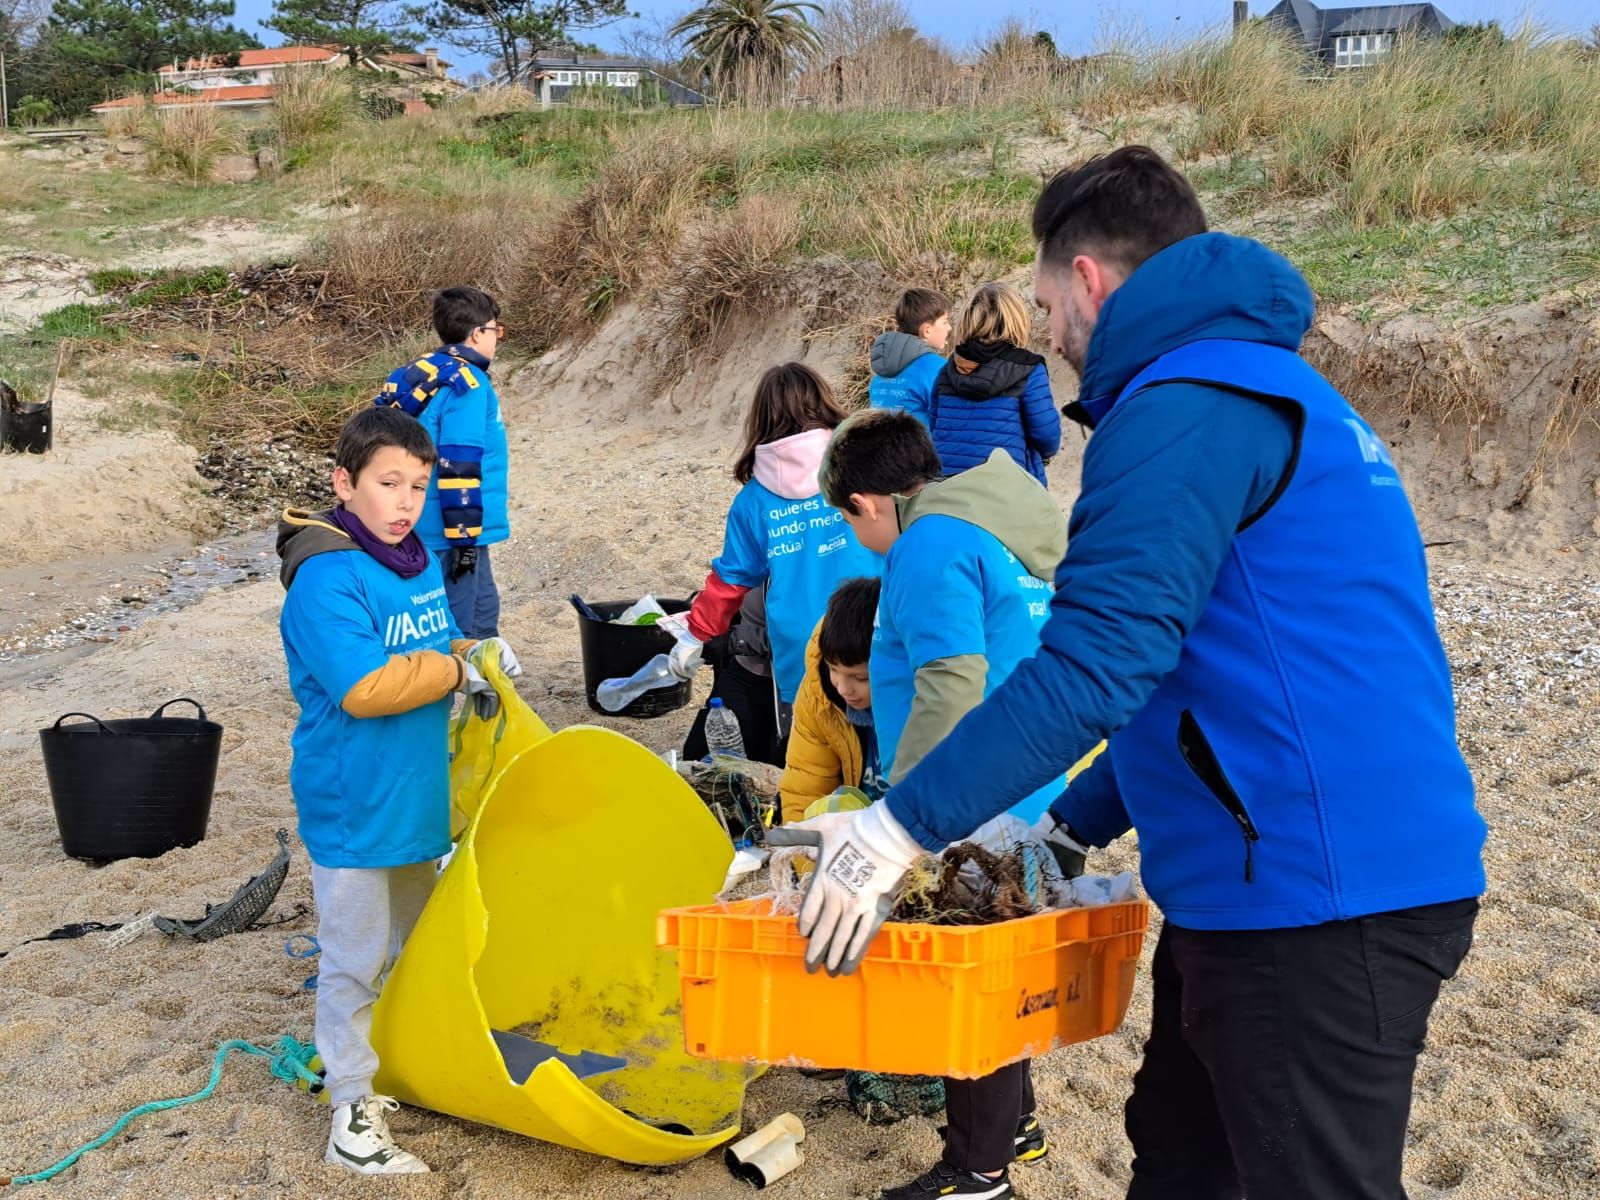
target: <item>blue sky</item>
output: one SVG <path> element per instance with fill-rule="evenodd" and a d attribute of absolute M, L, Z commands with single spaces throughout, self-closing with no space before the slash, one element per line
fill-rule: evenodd
<path fill-rule="evenodd" d="M 1133 33 L 1144 32 L 1159 37 L 1197 31 L 1229 18 L 1231 0 L 1109 0 L 1101 4 L 1075 6 L 1075 12 L 1048 12 L 1049 5 L 1000 2 L 984 6 L 985 18 L 974 22 L 972 0 L 917 0 L 909 5 L 921 30 L 959 48 L 971 45 L 1012 15 L 1033 27 L 1050 29 L 1064 53 L 1082 53 L 1094 49 L 1106 30 Z M 1454 20 L 1467 22 L 1496 19 L 1510 29 L 1530 16 L 1542 27 L 1581 34 L 1600 19 L 1595 0 L 1541 0 L 1531 5 L 1525 0 L 1434 0 Z M 272 0 L 237 0 L 238 22 L 272 45 L 283 40 L 257 24 L 272 12 Z M 691 0 L 632 0 L 642 17 L 672 19 L 694 6 Z M 448 55 L 460 75 L 482 67 L 483 63 L 457 53 Z M 604 46 L 620 27 L 595 32 L 589 39 Z M 1259 15 L 1269 9 L 1276 0 L 1252 0 L 1252 14 Z M 1330 0 L 1324 7 L 1345 6 Z"/>

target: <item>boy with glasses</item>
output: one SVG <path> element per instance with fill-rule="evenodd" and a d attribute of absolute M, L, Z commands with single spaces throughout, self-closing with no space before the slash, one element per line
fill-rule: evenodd
<path fill-rule="evenodd" d="M 506 332 L 497 302 L 485 292 L 467 286 L 442 289 L 433 299 L 433 325 L 442 343 L 438 349 L 389 375 L 375 404 L 400 408 L 420 421 L 438 448 L 438 460 L 416 532 L 442 565 L 450 609 L 464 637 L 478 639 L 497 636 L 501 601 L 489 560 L 489 547 L 509 538 L 507 503 L 508 453 L 506 431 L 488 369 Z"/>

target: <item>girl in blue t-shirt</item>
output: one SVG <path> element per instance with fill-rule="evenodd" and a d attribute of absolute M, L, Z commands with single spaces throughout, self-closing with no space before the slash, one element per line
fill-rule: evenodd
<path fill-rule="evenodd" d="M 862 547 L 837 511 L 822 500 L 817 474 L 833 430 L 846 418 L 826 381 L 809 366 L 793 362 L 770 368 L 759 380 L 744 426 L 743 443 L 732 473 L 742 486 L 727 514 L 724 546 L 685 620 L 675 625 L 679 640 L 671 656 L 674 672 L 687 680 L 700 664 L 704 644 L 727 633 L 748 592 L 764 586 L 767 633 L 773 666 L 770 683 L 730 657 L 714 664 L 717 674 L 712 692 L 738 716 L 748 756 L 782 766 L 788 712 L 805 674 L 806 644 L 836 586 L 844 579 L 881 574 L 882 558 Z M 705 753 L 703 710 L 686 743 L 685 756 L 698 758 Z"/>

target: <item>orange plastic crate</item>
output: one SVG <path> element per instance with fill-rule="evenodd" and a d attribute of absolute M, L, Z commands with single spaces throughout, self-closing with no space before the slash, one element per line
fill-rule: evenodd
<path fill-rule="evenodd" d="M 747 901 L 666 910 L 658 916 L 657 945 L 678 951 L 686 1048 L 695 1056 L 779 1065 L 870 1070 L 887 1073 L 979 1077 L 1009 1063 L 1112 1032 L 1120 1025 L 1129 1004 L 1148 915 L 1148 902 L 1137 900 L 1089 909 L 1065 909 L 985 926 L 956 927 L 893 923 L 883 926 L 855 974 L 841 977 L 807 973 L 795 917 L 769 915 L 770 900 Z"/>

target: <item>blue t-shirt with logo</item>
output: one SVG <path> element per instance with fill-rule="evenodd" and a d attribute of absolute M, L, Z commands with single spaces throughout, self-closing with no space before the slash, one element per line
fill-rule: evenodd
<path fill-rule="evenodd" d="M 742 486 L 728 513 L 722 554 L 711 563 L 717 577 L 734 586 L 753 588 L 770 579 L 767 601 L 768 634 L 773 656 L 774 675 L 783 701 L 792 703 L 805 674 L 807 644 L 837 584 L 853 577 L 876 577 L 882 573 L 884 558 L 861 546 L 838 510 L 826 505 L 820 493 L 804 499 L 785 499 L 753 479 Z"/>
<path fill-rule="evenodd" d="M 1036 577 L 992 534 L 964 519 L 932 514 L 915 521 L 895 542 L 887 557 L 869 668 L 879 753 L 886 776 L 892 774 L 897 746 L 911 713 L 916 671 L 933 661 L 968 655 L 984 655 L 988 664 L 985 698 L 1008 677 L 1018 663 L 1036 653 L 1052 596 L 1052 585 Z M 1010 812 L 1032 823 L 1063 790 L 1059 780 L 1012 807 Z"/>
<path fill-rule="evenodd" d="M 451 615 L 438 562 L 432 557 L 423 573 L 406 580 L 361 550 L 342 550 L 312 556 L 299 567 L 285 598 L 280 620 L 291 689 L 302 711 L 292 739 L 291 785 L 299 819 L 299 833 L 313 862 L 323 867 L 390 868 L 428 861 L 449 851 L 449 697 L 404 713 L 356 719 L 339 706 L 351 688 L 393 656 L 421 650 L 449 651 L 451 640 L 461 637 Z"/>
<path fill-rule="evenodd" d="M 873 408 L 900 409 L 913 415 L 926 427 L 930 426 L 934 392 L 937 380 L 947 361 L 931 348 L 894 376 L 873 375 L 869 382 L 869 405 Z"/>

